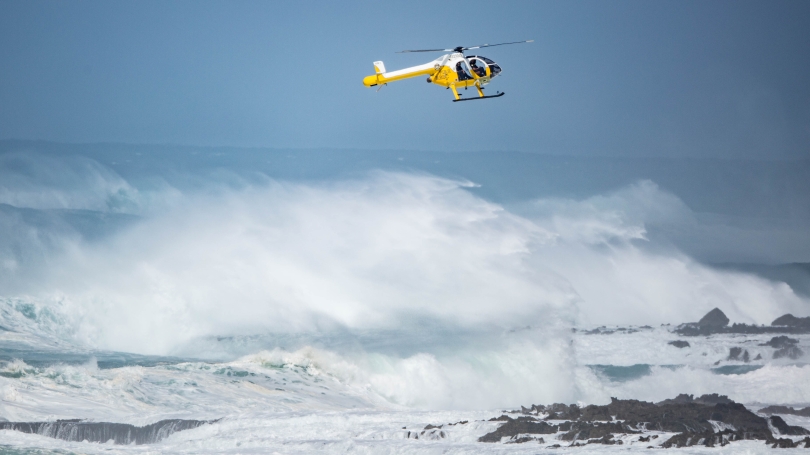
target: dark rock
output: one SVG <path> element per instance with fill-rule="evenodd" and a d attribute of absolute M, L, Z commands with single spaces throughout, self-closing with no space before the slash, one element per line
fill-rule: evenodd
<path fill-rule="evenodd" d="M 506 441 L 507 444 L 523 443 L 532 442 L 540 443 L 544 443 L 545 441 L 542 437 L 538 438 L 536 438 L 528 436 L 524 436 L 519 438 L 513 439 Z"/>
<path fill-rule="evenodd" d="M 683 348 L 690 347 L 690 343 L 686 341 L 680 340 L 674 340 L 676 341 L 671 341 L 667 344 L 674 346 L 678 348 Z"/>
<path fill-rule="evenodd" d="M 789 358 L 795 360 L 803 356 L 803 351 L 796 346 L 786 346 L 774 352 L 773 357 L 774 359 L 785 358 Z"/>
<path fill-rule="evenodd" d="M 756 361 L 759 360 L 762 360 L 762 358 L 761 354 L 757 354 L 757 357 L 753 359 Z"/>
<path fill-rule="evenodd" d="M 798 445 L 792 441 L 794 440 L 783 438 L 778 439 L 774 439 L 768 443 L 770 443 L 772 448 L 794 448 Z"/>
<path fill-rule="evenodd" d="M 500 442 L 503 437 L 515 437 L 520 434 L 553 434 L 558 431 L 558 427 L 543 421 L 536 421 L 533 419 L 521 417 L 517 419 L 510 419 L 496 430 L 483 436 L 478 439 L 479 442 Z"/>
<path fill-rule="evenodd" d="M 555 403 L 545 408 L 545 411 L 549 413 L 547 420 L 575 420 L 580 417 L 581 411 L 577 404 L 567 405 L 560 403 Z"/>
<path fill-rule="evenodd" d="M 602 423 L 586 422 L 575 422 L 569 431 L 560 437 L 562 440 L 571 441 L 583 440 L 600 439 L 608 437 L 612 438 L 614 433 L 639 433 L 639 431 L 631 429 L 622 423 L 616 422 L 606 422 Z"/>
<path fill-rule="evenodd" d="M 695 399 L 693 395 L 683 394 L 679 394 L 675 399 L 669 399 L 656 403 L 658 406 L 672 404 L 696 403 L 705 405 L 724 404 L 730 404 L 735 402 L 724 395 L 719 395 L 714 393 L 712 394 L 705 394 Z"/>
<path fill-rule="evenodd" d="M 701 327 L 724 327 L 728 325 L 730 321 L 722 311 L 718 308 L 714 308 L 698 321 L 698 325 Z"/>
<path fill-rule="evenodd" d="M 675 432 L 697 433 L 712 430 L 713 426 L 707 420 L 720 421 L 732 425 L 739 430 L 770 434 L 767 421 L 748 410 L 742 405 L 734 402 L 723 396 L 713 394 L 703 396 L 691 402 L 656 404 L 634 400 L 615 400 L 607 406 L 609 414 L 614 416 L 619 420 L 623 420 L 627 425 L 640 424 L 648 430 Z"/>
<path fill-rule="evenodd" d="M 562 433 L 559 437 L 574 447 L 590 444 L 621 444 L 616 435 L 646 433 L 650 431 L 677 433 L 661 445 L 665 447 L 677 447 L 726 445 L 731 441 L 746 439 L 761 440 L 777 447 L 792 447 L 806 443 L 802 441 L 796 444 L 787 439 L 775 439 L 780 436 L 810 435 L 810 431 L 801 427 L 791 426 L 778 416 L 772 415 L 766 419 L 754 413 L 723 395 L 707 394 L 696 398 L 692 395 L 682 394 L 674 398 L 657 403 L 612 398 L 609 405 L 589 405 L 581 408 L 575 405 L 554 404 L 544 408 L 552 416 L 568 416 L 562 424 L 556 426 L 529 416 L 522 416 L 515 419 L 505 415 L 493 420 L 504 422 L 498 429 L 480 438 L 480 442 L 497 442 L 508 439 L 510 443 L 527 442 L 539 439 L 531 435 Z M 800 412 L 791 408 L 771 407 L 760 410 L 764 414 L 773 411 L 785 411 Z M 649 442 L 658 435 L 643 434 L 638 442 Z M 725 424 L 726 429 L 715 433 L 717 422 Z"/>
<path fill-rule="evenodd" d="M 509 421 L 513 420 L 512 418 L 506 415 L 501 415 L 500 417 L 494 418 L 489 419 L 489 421 Z"/>
<path fill-rule="evenodd" d="M 587 444 L 595 444 L 616 445 L 620 445 L 624 443 L 620 440 L 613 439 L 613 434 L 609 434 L 597 439 L 589 439 Z"/>
<path fill-rule="evenodd" d="M 691 403 L 695 401 L 693 395 L 685 394 L 680 394 L 673 399 L 669 399 L 656 403 L 657 405 L 670 404 L 676 404 Z"/>
<path fill-rule="evenodd" d="M 727 444 L 731 441 L 743 439 L 772 439 L 769 433 L 748 433 L 741 431 L 724 430 L 716 433 L 712 431 L 706 431 L 695 433 L 684 432 L 674 436 L 662 443 L 662 447 L 666 448 L 677 447 L 688 447 L 698 445 L 709 447 L 713 447 L 717 445 L 723 446 Z"/>
<path fill-rule="evenodd" d="M 791 426 L 786 423 L 782 418 L 776 415 L 772 415 L 769 419 L 772 426 L 777 429 L 780 435 L 788 435 L 792 436 L 805 435 L 810 435 L 810 431 L 802 427 L 798 426 Z"/>
<path fill-rule="evenodd" d="M 729 361 L 742 361 L 746 363 L 750 362 L 750 355 L 748 351 L 743 349 L 739 347 L 731 347 L 730 350 L 729 355 L 726 360 Z"/>
<path fill-rule="evenodd" d="M 742 352 L 742 348 L 738 347 L 731 347 L 730 350 L 728 358 L 726 360 L 734 361 L 739 360 L 740 360 L 739 357 Z"/>
<path fill-rule="evenodd" d="M 770 406 L 763 408 L 758 411 L 759 413 L 768 415 L 777 414 L 783 414 L 797 415 L 801 416 L 810 417 L 810 406 L 802 409 L 795 409 L 791 407 L 775 405 L 776 406 Z"/>
<path fill-rule="evenodd" d="M 111 440 L 116 444 L 128 445 L 133 444 L 139 445 L 159 442 L 175 432 L 196 428 L 205 424 L 217 422 L 209 421 L 170 419 L 161 421 L 141 427 L 128 424 L 97 422 L 84 422 L 80 420 L 58 420 L 54 422 L 0 422 L 0 430 L 12 430 L 70 441 L 84 441 L 105 443 Z"/>
<path fill-rule="evenodd" d="M 761 346 L 769 346 L 777 349 L 795 345 L 798 344 L 799 340 L 787 337 L 788 336 L 776 336 L 771 338 L 771 340 L 765 343 L 759 344 Z"/>
<path fill-rule="evenodd" d="M 697 323 L 687 323 L 679 325 L 675 328 L 674 332 L 682 336 L 706 336 L 714 334 L 766 334 L 775 333 L 798 334 L 806 334 L 810 333 L 810 326 L 762 326 L 742 324 L 735 323 L 731 326 L 702 326 Z"/>
<path fill-rule="evenodd" d="M 431 440 L 439 440 L 443 439 L 448 435 L 438 427 L 435 427 L 431 429 L 427 429 L 427 428 L 419 433 L 413 432 L 408 432 L 408 438 L 420 439 Z"/>
<path fill-rule="evenodd" d="M 581 410 L 580 420 L 585 421 L 593 422 L 594 421 L 604 421 L 608 422 L 613 420 L 608 408 L 606 406 L 588 405 Z"/>
<path fill-rule="evenodd" d="M 774 320 L 771 324 L 771 326 L 780 326 L 795 327 L 810 328 L 810 317 L 806 317 L 802 318 L 796 317 L 791 314 L 786 314 Z"/>
<path fill-rule="evenodd" d="M 719 404 L 731 404 L 736 403 L 725 395 L 720 395 L 716 393 L 710 394 L 705 394 L 699 397 L 694 400 L 694 402 L 708 405 Z"/>

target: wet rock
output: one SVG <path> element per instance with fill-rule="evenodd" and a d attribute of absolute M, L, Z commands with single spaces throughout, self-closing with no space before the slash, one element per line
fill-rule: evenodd
<path fill-rule="evenodd" d="M 703 327 L 724 327 L 728 325 L 730 321 L 726 315 L 718 308 L 714 308 L 698 321 L 698 326 Z"/>
<path fill-rule="evenodd" d="M 489 421 L 509 421 L 513 420 L 512 418 L 506 415 L 501 415 L 500 417 L 494 418 L 489 419 Z"/>
<path fill-rule="evenodd" d="M 757 357 L 753 359 L 756 361 L 759 360 L 762 360 L 762 358 L 761 354 L 757 354 Z"/>
<path fill-rule="evenodd" d="M 639 431 L 631 429 L 622 423 L 614 422 L 595 423 L 593 422 L 575 422 L 567 433 L 559 437 L 563 440 L 568 441 L 588 440 L 597 439 L 611 439 L 614 433 L 628 434 L 631 433 L 639 433 Z"/>
<path fill-rule="evenodd" d="M 724 395 L 708 394 L 697 397 L 681 394 L 674 398 L 657 403 L 612 398 L 610 404 L 583 406 L 556 404 L 542 408 L 552 416 L 567 415 L 566 422 L 557 425 L 529 416 L 522 416 L 514 419 L 506 415 L 491 420 L 504 422 L 498 429 L 480 438 L 480 442 L 527 442 L 539 440 L 535 435 L 559 433 L 559 440 L 570 442 L 569 447 L 578 447 L 590 444 L 622 444 L 618 435 L 639 434 L 638 442 L 649 442 L 659 436 L 647 433 L 652 431 L 676 434 L 663 442 L 661 447 L 722 446 L 732 441 L 747 439 L 760 440 L 776 447 L 793 447 L 803 445 L 803 441 L 794 444 L 792 440 L 779 437 L 810 435 L 810 431 L 798 426 L 790 426 L 781 417 L 774 415 L 764 418 L 752 412 Z M 791 408 L 771 407 L 760 410 L 764 414 L 773 411 L 783 411 L 800 412 Z M 533 405 L 532 409 L 540 409 L 538 405 Z M 737 353 L 738 358 L 744 355 Z"/>
<path fill-rule="evenodd" d="M 705 394 L 695 399 L 693 395 L 685 394 L 679 394 L 675 399 L 669 399 L 656 403 L 658 406 L 670 404 L 675 404 L 696 403 L 705 405 L 724 404 L 730 404 L 735 402 L 725 395 L 721 395 L 714 393 L 711 394 Z"/>
<path fill-rule="evenodd" d="M 740 360 L 740 355 L 742 352 L 742 348 L 736 347 L 732 347 L 726 360 L 727 360 L 733 361 Z"/>
<path fill-rule="evenodd" d="M 440 440 L 446 438 L 447 434 L 442 430 L 438 428 L 434 428 L 432 429 L 426 429 L 417 434 L 416 432 L 409 432 L 408 437 L 409 438 L 428 440 Z"/>
<path fill-rule="evenodd" d="M 782 414 L 797 415 L 801 416 L 810 417 L 810 406 L 802 409 L 795 409 L 791 407 L 775 405 L 776 406 L 770 406 L 763 408 L 758 411 L 759 413 L 768 415 L 777 414 Z"/>
<path fill-rule="evenodd" d="M 750 355 L 747 350 L 743 351 L 742 348 L 736 347 L 731 347 L 728 358 L 725 360 L 734 361 L 742 361 L 746 363 L 750 362 Z"/>
<path fill-rule="evenodd" d="M 508 440 L 506 443 L 509 444 L 533 442 L 538 443 L 545 443 L 545 441 L 542 437 L 538 438 L 533 437 L 529 436 L 521 436 L 523 437 L 519 437 Z"/>
<path fill-rule="evenodd" d="M 690 347 L 690 343 L 686 341 L 680 340 L 674 340 L 676 341 L 671 341 L 667 344 L 674 346 L 678 348 L 683 348 Z"/>
<path fill-rule="evenodd" d="M 786 346 L 774 352 L 773 357 L 774 359 L 787 358 L 795 360 L 803 356 L 804 352 L 796 346 Z"/>
<path fill-rule="evenodd" d="M 159 442 L 175 432 L 191 429 L 217 421 L 207 421 L 171 419 L 140 427 L 128 424 L 97 422 L 86 422 L 79 420 L 58 420 L 54 422 L 0 422 L 0 430 L 12 430 L 70 441 L 84 441 L 105 443 L 112 440 L 114 444 L 128 445 L 132 444 L 139 445 Z"/>
<path fill-rule="evenodd" d="M 792 436 L 803 435 L 810 435 L 810 431 L 802 427 L 798 426 L 791 426 L 786 423 L 782 418 L 776 415 L 772 415 L 769 419 L 770 424 L 778 431 L 780 435 L 788 435 Z"/>
<path fill-rule="evenodd" d="M 555 403 L 545 408 L 545 410 L 548 414 L 547 420 L 575 420 L 580 417 L 581 411 L 577 404 L 567 405 L 560 403 Z"/>
<path fill-rule="evenodd" d="M 790 315 L 786 315 L 777 319 L 772 326 L 763 326 L 743 324 L 736 323 L 728 327 L 728 322 L 722 323 L 728 320 L 722 312 L 716 308 L 703 317 L 700 322 L 687 323 L 681 324 L 675 328 L 674 332 L 682 336 L 702 336 L 725 333 L 732 334 L 767 334 L 772 333 L 805 334 L 810 333 L 810 317 L 806 318 L 796 318 Z"/>
<path fill-rule="evenodd" d="M 592 422 L 593 421 L 603 421 L 608 422 L 613 420 L 613 419 L 607 406 L 588 405 L 581 410 L 580 420 Z"/>
<path fill-rule="evenodd" d="M 589 439 L 587 444 L 595 444 L 616 445 L 621 445 L 624 443 L 620 440 L 616 440 L 612 434 L 608 434 L 601 438 L 595 439 Z"/>
<path fill-rule="evenodd" d="M 534 434 L 555 434 L 558 430 L 558 426 L 550 424 L 544 421 L 536 421 L 535 419 L 524 417 L 520 417 L 516 419 L 510 419 L 494 431 L 483 436 L 478 439 L 479 442 L 500 442 L 505 437 L 515 438 L 519 435 Z"/>
<path fill-rule="evenodd" d="M 790 346 L 794 346 L 798 344 L 799 340 L 787 337 L 788 336 L 775 336 L 765 343 L 759 344 L 759 346 L 769 346 L 777 349 L 786 347 Z"/>
<path fill-rule="evenodd" d="M 670 438 L 661 445 L 665 448 L 677 447 L 704 446 L 708 447 L 723 446 L 727 444 L 731 441 L 743 439 L 766 439 L 770 434 L 761 434 L 759 438 L 754 437 L 748 438 L 745 436 L 753 436 L 752 434 L 743 432 L 737 432 L 730 430 L 724 430 L 719 432 L 707 431 L 696 433 L 684 432 Z"/>
<path fill-rule="evenodd" d="M 705 394 L 693 400 L 697 403 L 708 405 L 721 404 L 731 404 L 736 403 L 725 395 L 720 395 L 716 393 L 710 394 Z"/>
<path fill-rule="evenodd" d="M 810 317 L 804 317 L 802 318 L 796 317 L 791 314 L 786 314 L 774 320 L 771 324 L 771 326 L 780 326 L 793 327 L 810 328 Z"/>
<path fill-rule="evenodd" d="M 521 406 L 520 414 L 521 413 L 527 415 L 537 415 L 545 412 L 545 406 L 539 405 L 533 405 L 529 408 L 525 408 L 527 407 Z"/>
<path fill-rule="evenodd" d="M 801 440 L 795 441 L 786 438 L 772 439 L 768 441 L 772 448 L 795 448 L 799 447 L 810 448 L 810 437 Z"/>

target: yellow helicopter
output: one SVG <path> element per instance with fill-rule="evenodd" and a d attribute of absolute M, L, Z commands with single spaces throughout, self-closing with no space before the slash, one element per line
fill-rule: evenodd
<path fill-rule="evenodd" d="M 455 97 L 454 102 L 500 97 L 506 93 L 499 92 L 495 95 L 485 96 L 483 90 L 484 86 L 501 73 L 501 68 L 491 59 L 481 56 L 465 56 L 463 51 L 510 44 L 529 43 L 534 40 L 494 44 L 486 44 L 470 47 L 458 47 L 450 49 L 407 50 L 396 53 L 431 52 L 451 52 L 428 63 L 395 71 L 387 72 L 382 61 L 375 61 L 374 65 L 376 74 L 365 77 L 362 82 L 366 87 L 382 86 L 390 82 L 420 76 L 427 75 L 427 82 L 442 86 L 451 89 Z M 474 98 L 461 98 L 457 88 L 474 86 L 477 90 L 479 96 Z"/>

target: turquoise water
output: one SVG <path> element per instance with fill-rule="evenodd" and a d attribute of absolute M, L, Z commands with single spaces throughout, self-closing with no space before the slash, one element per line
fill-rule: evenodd
<path fill-rule="evenodd" d="M 712 369 L 712 372 L 716 374 L 727 375 L 740 375 L 748 373 L 760 369 L 764 365 L 728 365 Z"/>
<path fill-rule="evenodd" d="M 652 367 L 657 366 L 668 369 L 675 370 L 683 367 L 683 365 L 662 365 L 636 364 L 628 366 L 606 365 L 602 365 L 597 364 L 587 366 L 596 373 L 612 382 L 625 382 L 635 380 L 652 374 Z M 762 365 L 729 365 L 711 369 L 713 373 L 721 375 L 742 375 L 762 368 Z"/>

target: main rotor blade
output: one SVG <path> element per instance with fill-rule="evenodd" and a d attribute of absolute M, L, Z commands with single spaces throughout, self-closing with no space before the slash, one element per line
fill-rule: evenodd
<path fill-rule="evenodd" d="M 491 47 L 503 45 L 512 44 L 527 43 L 534 42 L 534 40 L 525 40 L 527 41 L 510 42 L 506 43 L 490 44 L 483 44 L 478 46 L 470 47 L 466 47 L 462 49 L 466 50 L 477 49 L 487 47 Z"/>
<path fill-rule="evenodd" d="M 407 50 L 395 52 L 398 53 L 404 53 L 425 52 L 449 52 L 454 50 L 452 49 L 431 49 L 427 50 Z"/>

